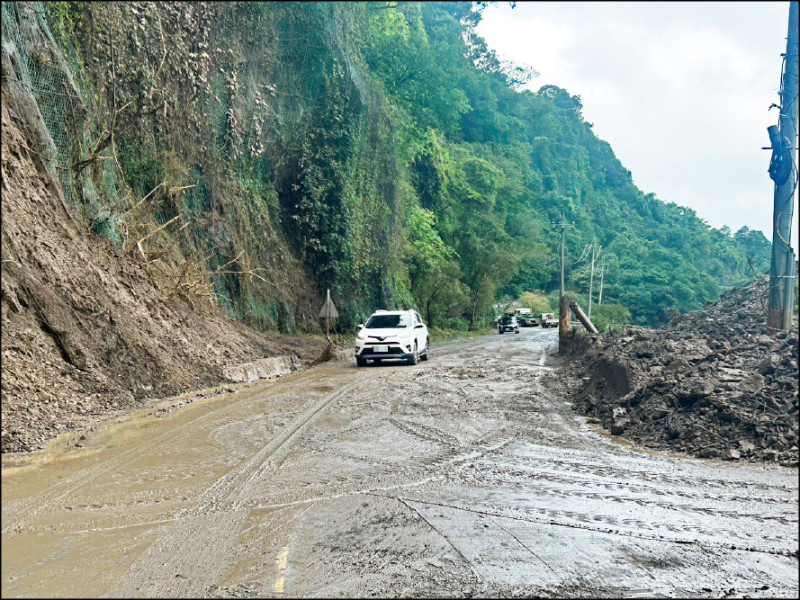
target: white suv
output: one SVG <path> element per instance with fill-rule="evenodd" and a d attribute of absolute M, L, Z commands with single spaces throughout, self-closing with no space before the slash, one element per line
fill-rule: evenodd
<path fill-rule="evenodd" d="M 377 310 L 370 317 L 365 324 L 361 324 L 356 338 L 355 357 L 358 366 L 366 366 L 368 358 L 376 363 L 389 359 L 403 359 L 415 365 L 418 359 L 429 360 L 429 341 L 427 327 L 418 313 L 414 310 L 394 311 Z"/>

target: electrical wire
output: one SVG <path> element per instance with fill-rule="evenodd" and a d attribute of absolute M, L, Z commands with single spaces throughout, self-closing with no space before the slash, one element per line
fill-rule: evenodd
<path fill-rule="evenodd" d="M 591 247 L 591 244 L 587 244 L 585 247 L 581 256 L 575 263 L 576 264 L 580 263 L 581 262 L 588 256 L 588 252 Z"/>

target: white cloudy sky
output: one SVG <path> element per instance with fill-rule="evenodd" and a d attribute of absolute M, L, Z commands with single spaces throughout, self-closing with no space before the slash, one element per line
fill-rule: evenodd
<path fill-rule="evenodd" d="M 632 172 L 634 183 L 645 193 L 651 192 L 664 201 L 690 207 L 712 227 L 729 226 L 733 232 L 744 226 L 760 230 L 772 241 L 773 184 L 766 173 L 771 153 L 761 148 L 770 145 L 766 128 L 778 121 L 778 110 L 768 106 L 779 101 L 781 54 L 786 51 L 789 2 L 751 2 L 518 2 L 513 10 L 506 1 L 487 7 L 477 31 L 501 58 L 532 67 L 541 74 L 527 86 L 534 91 L 547 84 L 555 84 L 582 98 L 584 119 L 594 124 L 595 135 L 609 142 L 623 165 Z M 797 249 L 797 218 L 791 234 Z"/>

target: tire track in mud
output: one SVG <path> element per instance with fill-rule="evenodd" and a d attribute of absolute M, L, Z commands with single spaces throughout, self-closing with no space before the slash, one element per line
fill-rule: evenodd
<path fill-rule="evenodd" d="M 284 500 L 280 502 L 264 503 L 264 499 L 246 501 L 241 505 L 253 510 L 279 508 L 335 499 L 362 494 L 370 494 L 374 492 L 420 486 L 447 479 L 453 476 L 453 471 L 442 472 L 441 468 L 453 465 L 456 472 L 464 469 L 472 460 L 489 455 L 503 448 L 515 440 L 512 436 L 499 439 L 485 439 L 496 437 L 493 431 L 485 436 L 461 447 L 462 453 L 457 453 L 457 448 L 451 448 L 451 452 L 443 454 L 433 458 L 421 459 L 413 466 L 383 479 L 382 484 L 377 486 L 359 485 L 348 483 L 331 486 L 324 483 L 325 493 L 308 494 L 308 490 L 303 490 L 298 498 Z M 395 481 L 387 484 L 386 479 Z"/>
<path fill-rule="evenodd" d="M 323 411 L 333 402 L 358 387 L 366 376 L 361 376 L 314 405 L 285 427 L 279 435 L 242 465 L 221 477 L 201 494 L 195 507 L 183 513 L 137 558 L 107 597 L 123 598 L 136 596 L 145 597 L 198 597 L 206 595 L 230 559 L 242 526 L 250 511 L 251 494 L 282 461 L 281 455 L 287 452 L 292 441 Z"/>
<path fill-rule="evenodd" d="M 629 519 L 594 519 L 606 526 L 564 520 L 564 516 L 573 520 L 580 515 L 571 511 L 547 510 L 542 509 L 534 511 L 539 515 L 534 515 L 527 513 L 507 513 L 497 510 L 466 507 L 451 503 L 435 501 L 405 496 L 382 495 L 388 499 L 394 499 L 404 504 L 412 503 L 456 510 L 489 517 L 501 518 L 538 524 L 586 530 L 592 532 L 668 543 L 695 545 L 700 547 L 751 552 L 790 557 L 794 555 L 794 551 L 787 549 L 758 547 L 754 545 L 745 543 L 741 545 L 723 543 L 676 536 L 672 537 L 629 530 L 619 529 L 620 523 L 626 524 L 631 523 L 638 525 L 642 522 Z M 678 534 L 696 532 L 715 533 L 706 531 L 698 527 L 676 528 L 665 526 L 663 528 Z M 749 536 L 740 536 L 735 536 L 746 541 L 753 539 Z M 780 539 L 761 537 L 773 541 L 781 541 Z"/>
<path fill-rule="evenodd" d="M 588 460 L 580 461 L 561 458 L 565 452 L 556 453 L 552 447 L 536 446 L 540 454 L 552 454 L 540 458 L 529 456 L 516 456 L 514 461 L 527 468 L 537 468 L 546 467 L 547 471 L 559 471 L 565 473 L 617 478 L 621 480 L 644 481 L 662 485 L 713 488 L 721 491 L 733 487 L 740 492 L 742 488 L 756 489 L 763 499 L 764 491 L 784 490 L 791 493 L 792 488 L 778 484 L 770 484 L 754 481 L 742 481 L 719 478 L 710 478 L 688 474 L 684 476 L 675 476 L 654 468 L 647 470 L 641 467 L 647 466 L 652 467 L 660 466 L 665 467 L 671 464 L 656 460 L 649 464 L 635 465 L 629 468 L 611 465 L 607 462 L 588 462 L 593 459 L 603 459 L 601 454 L 582 452 Z M 580 451 L 569 449 L 570 453 L 575 454 Z"/>
<path fill-rule="evenodd" d="M 604 532 L 617 533 L 620 528 L 629 530 L 628 535 L 648 537 L 650 531 L 660 539 L 691 537 L 696 544 L 749 550 L 789 556 L 797 542 L 797 513 L 792 511 L 798 499 L 790 493 L 781 499 L 779 492 L 784 486 L 771 486 L 756 482 L 743 482 L 742 486 L 737 485 L 733 494 L 724 494 L 733 483 L 701 477 L 670 477 L 667 488 L 658 477 L 649 480 L 637 469 L 612 469 L 613 475 L 609 475 L 607 465 L 599 465 L 557 472 L 559 461 L 542 461 L 542 470 L 524 470 L 509 468 L 509 464 L 502 460 L 487 467 L 453 474 L 452 479 L 474 487 L 490 486 L 495 489 L 512 490 L 521 507 L 531 497 L 537 499 L 518 514 L 533 514 L 540 518 L 564 521 L 591 529 L 599 525 L 607 526 Z M 757 488 L 750 497 L 737 493 L 748 484 Z M 554 509 L 560 505 L 585 507 L 582 511 Z M 719 486 L 697 485 L 698 481 L 708 482 L 717 481 Z M 623 472 L 626 479 L 607 480 L 609 476 L 619 477 Z M 770 489 L 773 493 L 765 497 L 761 488 Z M 726 539 L 729 544 L 712 542 Z M 561 464 L 576 465 L 570 460 Z M 622 518 L 632 514 L 639 518 Z"/>
<path fill-rule="evenodd" d="M 453 436 L 439 429 L 404 419 L 389 418 L 388 422 L 392 423 L 396 428 L 402 432 L 417 438 L 439 444 L 444 444 L 452 447 L 458 445 L 458 440 Z"/>
<path fill-rule="evenodd" d="M 455 437 L 437 428 L 403 419 L 386 419 L 407 435 L 431 442 L 435 442 L 443 446 L 441 452 L 431 457 L 420 457 L 412 467 L 405 466 L 403 470 L 387 478 L 401 482 L 386 486 L 373 487 L 361 485 L 353 491 L 348 484 L 332 485 L 328 484 L 324 485 L 326 492 L 313 496 L 313 501 L 344 497 L 350 495 L 369 492 L 374 489 L 390 489 L 410 485 L 419 485 L 419 482 L 406 483 L 411 479 L 423 476 L 449 464 L 453 464 L 457 470 L 461 470 L 465 462 L 488 455 L 514 441 L 510 436 L 501 437 L 505 429 L 490 431 L 466 444 L 462 443 Z M 309 500 L 302 498 L 294 501 L 264 506 L 263 502 L 243 500 L 238 506 L 250 510 L 267 506 L 285 506 L 305 503 Z M 246 482 L 224 482 L 225 478 L 234 477 L 241 478 L 241 472 L 236 471 L 218 481 L 213 485 L 220 487 L 245 486 Z M 267 470 L 272 471 L 278 468 L 282 462 L 282 457 L 276 454 L 272 456 L 269 465 L 263 465 Z M 124 503 L 107 503 L 93 508 L 100 511 L 110 508 L 118 509 L 124 507 Z M 52 527 L 39 528 L 29 527 L 28 532 L 53 531 Z M 149 506 L 154 502 L 134 499 L 134 504 Z M 160 519 L 166 523 L 181 518 L 170 512 L 171 519 Z M 444 478 L 444 476 L 423 478 L 422 483 Z M 351 407 L 352 403 L 337 403 L 338 409 Z M 261 481 L 262 477 L 253 473 L 250 477 L 253 481 Z M 207 418 L 220 417 L 219 411 L 209 415 Z M 353 456 L 353 458 L 374 461 L 364 457 Z M 78 509 L 93 509 L 82 504 Z M 394 463 L 387 463 L 383 466 L 392 467 Z M 212 506 L 208 506 L 208 510 L 217 510 Z M 258 462 L 258 456 L 251 459 Z M 303 493 L 309 493 L 307 487 Z M 166 500 L 162 497 L 158 503 Z M 184 514 L 193 512 L 189 509 Z"/>
<path fill-rule="evenodd" d="M 481 481 L 500 485 L 535 480 L 538 489 L 551 490 L 553 495 L 559 495 L 568 498 L 574 496 L 591 499 L 600 499 L 614 501 L 628 501 L 636 503 L 641 500 L 634 494 L 667 498 L 677 498 L 688 503 L 679 504 L 653 499 L 642 500 L 649 506 L 656 506 L 666 508 L 677 508 L 722 516 L 735 515 L 754 518 L 758 520 L 782 520 L 782 516 L 768 516 L 761 513 L 750 513 L 719 509 L 716 505 L 713 509 L 699 505 L 689 506 L 689 502 L 712 503 L 717 505 L 721 502 L 744 504 L 771 504 L 782 507 L 785 515 L 796 516 L 788 509 L 798 498 L 766 496 L 760 493 L 748 496 L 724 494 L 724 490 L 715 490 L 713 494 L 693 490 L 702 490 L 703 486 L 696 486 L 692 480 L 683 480 L 679 484 L 673 481 L 667 491 L 660 489 L 662 483 L 656 480 L 652 485 L 637 483 L 635 478 L 630 481 L 618 480 L 604 480 L 590 477 L 572 476 L 561 474 L 551 471 L 521 470 L 500 463 L 501 473 L 487 475 L 483 475 Z M 609 494 L 627 492 L 628 496 L 616 498 Z M 571 485 L 586 488 L 578 490 L 570 490 L 566 487 Z M 675 489 L 675 485 L 687 486 L 683 489 Z M 555 485 L 547 486 L 548 482 Z"/>
<path fill-rule="evenodd" d="M 177 435 L 197 427 L 202 427 L 205 423 L 220 420 L 230 413 L 241 408 L 241 403 L 256 398 L 265 391 L 259 390 L 253 392 L 233 403 L 181 423 L 173 428 L 94 466 L 81 471 L 57 483 L 44 491 L 13 502 L 4 503 L 2 507 L 2 535 L 18 535 L 39 515 L 52 509 L 76 491 L 94 481 L 109 474 L 122 469 L 136 462 L 143 454 L 153 453 L 166 442 L 172 442 Z"/>
<path fill-rule="evenodd" d="M 262 502 L 250 508 L 305 503 L 310 496 L 316 500 L 338 498 L 376 488 L 367 484 L 369 480 L 378 479 L 382 488 L 390 481 L 396 486 L 405 485 L 407 481 L 423 478 L 427 481 L 443 479 L 446 475 L 431 478 L 430 474 L 445 468 L 449 474 L 453 472 L 451 465 L 457 470 L 464 468 L 464 463 L 492 453 L 506 446 L 514 440 L 505 427 L 487 431 L 468 441 L 451 434 L 443 429 L 398 414 L 397 417 L 379 416 L 380 421 L 388 423 L 405 436 L 436 444 L 439 448 L 435 454 L 415 457 L 410 463 L 404 463 L 398 470 L 396 462 L 382 461 L 373 457 L 352 454 L 335 450 L 336 456 L 385 467 L 392 470 L 378 473 L 366 472 L 342 483 L 328 481 L 317 483 L 305 483 L 302 490 L 280 489 L 281 501 L 266 505 Z M 378 376 L 380 383 L 374 383 L 369 389 L 361 390 L 348 402 L 337 403 L 335 410 L 340 412 L 362 404 L 368 406 L 381 402 L 400 403 L 396 396 L 403 396 L 422 374 L 419 367 L 415 370 L 403 369 L 389 371 L 368 369 L 362 372 L 364 376 Z M 369 432 L 375 424 L 356 422 L 353 426 L 336 432 L 328 437 L 312 440 L 315 445 L 333 443 L 344 434 L 363 430 Z M 358 398 L 362 396 L 368 397 L 376 387 L 380 387 L 384 395 L 395 399 L 361 403 Z M 436 372 L 439 368 L 434 363 L 423 366 L 424 372 Z"/>

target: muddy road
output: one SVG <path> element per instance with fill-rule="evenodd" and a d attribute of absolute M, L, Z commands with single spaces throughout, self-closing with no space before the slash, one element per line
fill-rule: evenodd
<path fill-rule="evenodd" d="M 798 469 L 693 459 L 642 451 L 604 435 L 571 410 L 554 371 L 557 331 L 531 327 L 518 335 L 495 335 L 433 348 L 428 363 L 356 368 L 353 360 L 325 365 L 173 409 L 164 404 L 84 436 L 61 438 L 39 454 L 2 456 L 2 597 L 276 597 L 455 596 L 798 597 Z"/>

